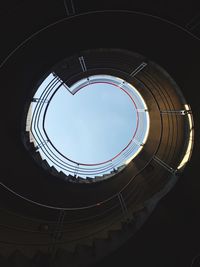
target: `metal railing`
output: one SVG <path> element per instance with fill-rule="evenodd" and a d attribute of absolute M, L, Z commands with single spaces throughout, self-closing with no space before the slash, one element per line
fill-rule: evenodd
<path fill-rule="evenodd" d="M 35 150 L 40 153 L 43 158 L 47 160 L 48 164 L 55 167 L 59 173 L 60 170 L 67 175 L 71 175 L 75 177 L 90 178 L 101 175 L 102 178 L 113 175 L 125 167 L 128 159 L 134 156 L 144 143 L 143 141 L 146 137 L 148 130 L 148 112 L 144 102 L 142 102 L 139 95 L 129 86 L 124 86 L 125 82 L 117 77 L 118 84 L 112 84 L 110 76 L 106 75 L 100 75 L 100 79 L 97 74 L 91 79 L 85 79 L 81 86 L 79 85 L 74 88 L 67 89 L 73 94 L 84 88 L 88 84 L 94 84 L 101 79 L 101 83 L 108 83 L 113 85 L 124 91 L 129 96 L 135 107 L 137 114 L 136 130 L 128 144 L 116 155 L 110 159 L 99 163 L 88 164 L 75 161 L 69 158 L 57 149 L 50 138 L 45 128 L 45 120 L 47 111 L 52 100 L 58 90 L 64 85 L 66 85 L 59 77 L 52 73 L 52 79 L 45 87 L 38 97 L 34 97 L 32 101 L 32 114 L 29 114 L 30 128 L 30 133 L 34 141 L 33 142 L 35 146 Z"/>
<path fill-rule="evenodd" d="M 102 231 L 112 228 L 112 225 L 117 221 L 116 218 L 120 217 L 121 220 L 129 218 L 129 213 L 133 211 L 132 208 L 135 204 L 134 204 L 138 194 L 140 194 L 139 188 L 135 186 L 135 180 L 145 169 L 150 163 L 154 164 L 158 163 L 154 160 L 160 146 L 163 133 L 161 129 L 161 135 L 154 153 L 149 157 L 142 169 L 141 169 L 134 175 L 130 178 L 128 183 L 118 192 L 117 192 L 112 196 L 104 201 L 88 207 L 70 209 L 64 208 L 52 207 L 38 203 L 17 194 L 1 183 L 0 184 L 2 186 L 17 198 L 19 197 L 24 199 L 24 200 L 32 205 L 36 205 L 42 209 L 57 210 L 58 212 L 57 221 L 51 222 L 40 220 L 39 221 L 27 219 L 35 224 L 43 223 L 48 223 L 51 229 L 53 234 L 51 242 L 46 241 L 46 242 L 38 240 L 38 243 L 26 243 L 26 245 L 33 246 L 43 246 L 53 251 L 57 245 L 73 242 L 78 242 L 78 238 L 74 239 L 65 239 L 65 237 L 58 238 L 57 234 L 62 234 L 67 236 L 71 231 L 78 231 L 83 228 L 84 222 L 86 229 L 91 224 L 97 225 L 94 232 L 86 232 L 85 236 L 80 236 L 80 240 L 88 237 L 92 234 L 97 234 Z M 156 168 L 156 173 L 149 173 L 147 178 L 155 177 L 168 176 L 172 177 L 177 174 L 172 174 L 163 166 L 158 164 Z M 46 236 L 48 239 L 50 232 L 46 232 L 34 231 L 27 229 L 27 232 L 34 234 L 38 234 L 42 237 Z M 7 229 L 18 231 L 23 231 L 26 229 L 1 224 L 0 227 Z M 41 97 L 40 100 L 36 100 L 36 104 L 38 107 L 42 104 L 41 109 L 44 104 L 45 106 L 47 98 Z M 60 85 L 56 76 L 46 88 L 50 90 L 54 83 Z M 0 243 L 11 244 L 15 244 L 24 245 L 23 241 L 18 243 L 9 241 L 5 242 L 1 239 Z M 174 120 L 172 127 L 177 128 L 177 120 Z M 70 212 L 77 212 L 78 216 L 73 217 Z M 132 152 L 130 147 L 126 152 L 125 156 Z M 34 109 L 33 113 L 42 112 L 41 110 Z M 170 113 L 166 113 L 166 116 L 175 116 Z M 61 228 L 57 229 L 59 225 L 60 221 L 62 221 Z M 38 134 L 39 138 L 44 142 L 44 139 Z M 66 215 L 64 221 L 60 216 Z M 33 125 L 39 123 L 38 121 L 32 122 Z M 170 140 L 167 141 L 166 147 L 170 144 Z M 176 150 L 177 143 L 175 142 L 174 150 Z M 40 149 L 46 148 L 46 145 L 40 147 Z M 185 115 L 187 119 L 187 114 L 183 113 Z M 162 123 L 160 127 L 163 127 Z M 24 216 L 22 220 L 25 220 Z M 178 138 L 177 134 L 176 138 Z M 14 212 L 13 215 L 15 217 Z"/>

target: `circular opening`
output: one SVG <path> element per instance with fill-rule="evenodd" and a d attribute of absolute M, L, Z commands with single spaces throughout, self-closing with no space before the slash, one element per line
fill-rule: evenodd
<path fill-rule="evenodd" d="M 29 137 L 34 146 L 36 151 L 40 154 L 42 160 L 46 160 L 48 167 L 53 167 L 55 172 L 68 175 L 94 178 L 99 175 L 106 177 L 111 176 L 125 167 L 141 150 L 146 140 L 149 129 L 149 117 L 146 105 L 143 99 L 135 87 L 118 77 L 107 75 L 92 75 L 77 81 L 69 87 L 66 83 L 61 80 L 56 74 L 51 73 L 41 84 L 38 88 L 29 107 L 27 118 L 26 129 L 29 133 Z"/>
<path fill-rule="evenodd" d="M 68 157 L 75 162 L 83 164 L 95 165 L 110 161 L 116 158 L 129 144 L 134 137 L 138 128 L 139 119 L 136 105 L 132 97 L 124 89 L 113 83 L 106 81 L 100 81 L 102 77 L 98 77 L 99 81 L 94 81 L 90 76 L 90 83 L 81 86 L 79 90 L 74 95 L 63 86 L 58 90 L 50 103 L 45 115 L 44 126 L 46 134 L 53 145 L 64 157 Z M 79 84 L 84 83 L 83 79 Z M 77 84 L 73 87 L 77 88 Z"/>

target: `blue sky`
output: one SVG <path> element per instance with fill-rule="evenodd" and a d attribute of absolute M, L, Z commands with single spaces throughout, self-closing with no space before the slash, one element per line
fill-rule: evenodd
<path fill-rule="evenodd" d="M 50 138 L 59 151 L 74 161 L 85 163 L 98 163 L 109 159 L 113 157 L 125 147 L 131 139 L 136 127 L 136 110 L 130 98 L 126 93 L 115 86 L 108 84 L 91 84 L 79 91 L 74 95 L 70 94 L 63 85 L 57 92 L 50 103 L 46 117 L 45 126 Z"/>
<path fill-rule="evenodd" d="M 75 162 L 86 164 L 96 164 L 110 160 L 125 148 L 131 140 L 137 127 L 137 119 L 139 122 L 137 132 L 135 137 L 131 144 L 131 153 L 126 156 L 122 153 L 120 157 L 108 164 L 116 167 L 129 163 L 142 148 L 140 145 L 145 142 L 148 134 L 149 124 L 149 118 L 146 105 L 135 88 L 131 85 L 119 78 L 107 75 L 95 75 L 89 77 L 90 84 L 86 78 L 74 84 L 67 90 L 65 86 L 61 85 L 63 82 L 51 73 L 41 84 L 33 97 L 40 102 L 32 102 L 29 115 L 27 117 L 27 130 L 31 126 L 30 121 L 30 117 L 33 125 L 38 124 L 38 130 L 32 127 L 34 138 L 35 146 L 39 146 L 39 150 L 43 159 L 47 160 L 50 166 L 54 165 L 57 169 L 69 174 L 68 170 L 63 170 L 63 165 L 70 163 L 63 158 L 54 150 L 53 150 L 54 156 L 49 149 L 53 149 L 50 144 L 44 140 L 47 138 L 44 133 L 42 126 L 44 112 L 49 98 L 57 90 L 48 107 L 45 120 L 45 129 L 51 141 L 58 151 L 71 160 Z M 73 95 L 68 90 L 72 91 L 79 90 Z M 78 165 L 72 163 L 76 170 Z M 134 101 L 137 106 L 137 110 L 133 103 Z M 47 157 L 51 157 L 51 162 Z M 109 173 L 108 169 L 105 173 Z"/>

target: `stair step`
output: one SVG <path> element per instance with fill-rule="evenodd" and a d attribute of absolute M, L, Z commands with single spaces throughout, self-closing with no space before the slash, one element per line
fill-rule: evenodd
<path fill-rule="evenodd" d="M 85 179 L 78 176 L 77 178 L 76 176 L 76 181 L 80 183 L 85 183 Z"/>
<path fill-rule="evenodd" d="M 63 173 L 65 172 L 60 171 L 59 173 L 60 177 L 64 179 L 65 180 L 67 180 L 67 176 Z"/>
<path fill-rule="evenodd" d="M 30 145 L 29 131 L 27 131 L 24 133 L 23 140 L 24 142 L 27 147 Z"/>
<path fill-rule="evenodd" d="M 86 177 L 86 181 L 88 181 L 88 183 L 94 182 L 94 179 L 90 177 Z"/>
<path fill-rule="evenodd" d="M 100 239 L 104 240 L 108 238 L 108 233 L 106 229 L 105 231 L 99 232 L 95 234 L 94 233 L 94 238 Z"/>
<path fill-rule="evenodd" d="M 50 171 L 53 175 L 58 176 L 59 176 L 59 173 L 54 166 L 51 166 L 50 169 Z"/>
<path fill-rule="evenodd" d="M 29 141 L 28 145 L 27 143 L 28 150 L 32 152 L 36 152 L 36 148 L 34 144 L 34 143 Z"/>
<path fill-rule="evenodd" d="M 39 162 L 43 161 L 43 158 L 42 158 L 40 153 L 39 152 L 35 152 L 33 155 L 34 159 L 38 161 Z"/>
<path fill-rule="evenodd" d="M 91 238 L 88 238 L 80 240 L 80 242 L 78 242 L 80 246 L 81 245 L 89 247 L 92 247 L 93 245 L 93 239 Z"/>
<path fill-rule="evenodd" d="M 58 249 L 57 250 L 55 255 L 54 262 L 56 267 L 58 266 L 59 267 L 73 266 L 75 255 L 74 253 L 71 253 L 64 249 L 65 248 L 60 248 Z"/>
<path fill-rule="evenodd" d="M 74 182 L 76 181 L 76 177 L 72 176 L 73 175 L 68 175 L 67 177 L 67 181 Z"/>
<path fill-rule="evenodd" d="M 46 160 L 42 160 L 42 163 L 41 164 L 43 168 L 49 170 L 50 168 L 50 166 Z"/>
<path fill-rule="evenodd" d="M 146 220 L 147 212 L 148 211 L 144 208 L 136 214 L 134 214 L 136 219 L 135 225 L 137 230 L 138 229 L 143 225 L 143 224 Z"/>
<path fill-rule="evenodd" d="M 24 135 L 24 139 L 23 140 L 26 146 L 29 150 L 35 150 L 36 149 L 33 141 L 30 140 L 30 132 L 28 131 L 26 131 Z"/>
<path fill-rule="evenodd" d="M 84 261 L 90 259 L 90 258 L 94 258 L 94 251 L 93 247 L 88 246 L 84 245 L 78 245 L 76 248 L 75 253 L 76 257 Z"/>
<path fill-rule="evenodd" d="M 106 255 L 107 247 L 109 244 L 109 242 L 105 240 L 99 239 L 95 239 L 94 242 L 94 252 L 96 257 L 99 258 L 100 256 L 100 258 Z"/>
<path fill-rule="evenodd" d="M 33 264 L 30 259 L 27 258 L 20 250 L 16 250 L 16 251 L 12 253 L 8 259 L 8 263 L 9 262 L 11 266 L 16 267 L 35 267 L 37 266 Z"/>
<path fill-rule="evenodd" d="M 33 263 L 36 264 L 33 266 L 42 267 L 53 267 L 51 263 L 52 263 L 52 260 L 49 254 L 41 252 L 42 251 L 37 251 L 37 252 L 34 257 L 33 259 Z"/>
<path fill-rule="evenodd" d="M 75 242 L 69 242 L 71 243 L 67 243 L 62 246 L 62 249 L 64 249 L 69 253 L 74 253 L 77 243 Z"/>
<path fill-rule="evenodd" d="M 121 230 L 122 228 L 122 223 L 120 221 L 112 225 L 111 230 Z"/>
<path fill-rule="evenodd" d="M 7 261 L 5 257 L 4 259 L 4 257 L 0 255 L 0 266 L 5 267 L 11 267 Z"/>

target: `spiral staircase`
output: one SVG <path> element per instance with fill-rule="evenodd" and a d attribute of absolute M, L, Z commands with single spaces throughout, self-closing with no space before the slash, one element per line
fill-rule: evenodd
<path fill-rule="evenodd" d="M 2 8 L 2 26 L 1 77 L 1 84 L 3 92 L 2 116 L 1 147 L 3 156 L 0 183 L 0 266 L 5 267 L 34 267 L 87 266 L 92 265 L 118 249 L 130 239 L 143 225 L 160 201 L 174 186 L 178 180 L 185 179 L 198 168 L 199 126 L 195 124 L 195 139 L 193 156 L 187 168 L 181 163 L 194 130 L 192 118 L 198 123 L 198 100 L 195 96 L 199 78 L 198 69 L 200 60 L 198 35 L 200 37 L 198 13 L 192 5 L 177 16 L 176 7 L 180 7 L 177 1 L 167 8 L 159 5 L 142 2 L 123 1 L 118 3 L 99 1 L 95 3 L 88 1 L 53 1 L 34 2 L 14 1 L 12 6 L 6 2 Z M 30 142 L 28 132 L 22 132 L 22 126 L 26 117 L 25 111 L 32 98 L 35 83 L 39 81 L 53 65 L 64 58 L 75 55 L 79 58 L 77 51 L 83 56 L 90 72 L 98 72 L 99 65 L 107 74 L 114 73 L 131 81 L 143 95 L 148 106 L 151 125 L 147 142 L 137 158 L 122 169 L 112 170 L 108 180 L 100 174 L 93 179 L 83 179 L 75 174 L 67 176 L 42 159 L 34 144 Z M 146 56 L 129 62 L 130 56 L 120 58 L 116 56 L 118 49 L 111 52 L 105 49 L 98 50 L 99 47 L 118 48 L 140 53 Z M 148 58 L 147 66 L 133 77 L 126 76 Z M 181 89 L 188 103 L 184 99 L 178 87 L 167 73 L 166 73 L 150 60 L 156 61 L 170 73 Z M 90 24 L 97 25 L 97 30 L 91 33 Z M 57 75 L 63 79 L 62 74 L 58 68 Z M 118 30 L 123 26 L 123 34 Z M 13 34 L 17 29 L 17 37 Z M 189 48 L 189 54 L 184 50 Z M 62 32 L 66 32 L 65 39 Z M 79 64 L 74 68 L 80 68 Z M 81 73 L 78 77 L 86 74 Z"/>

